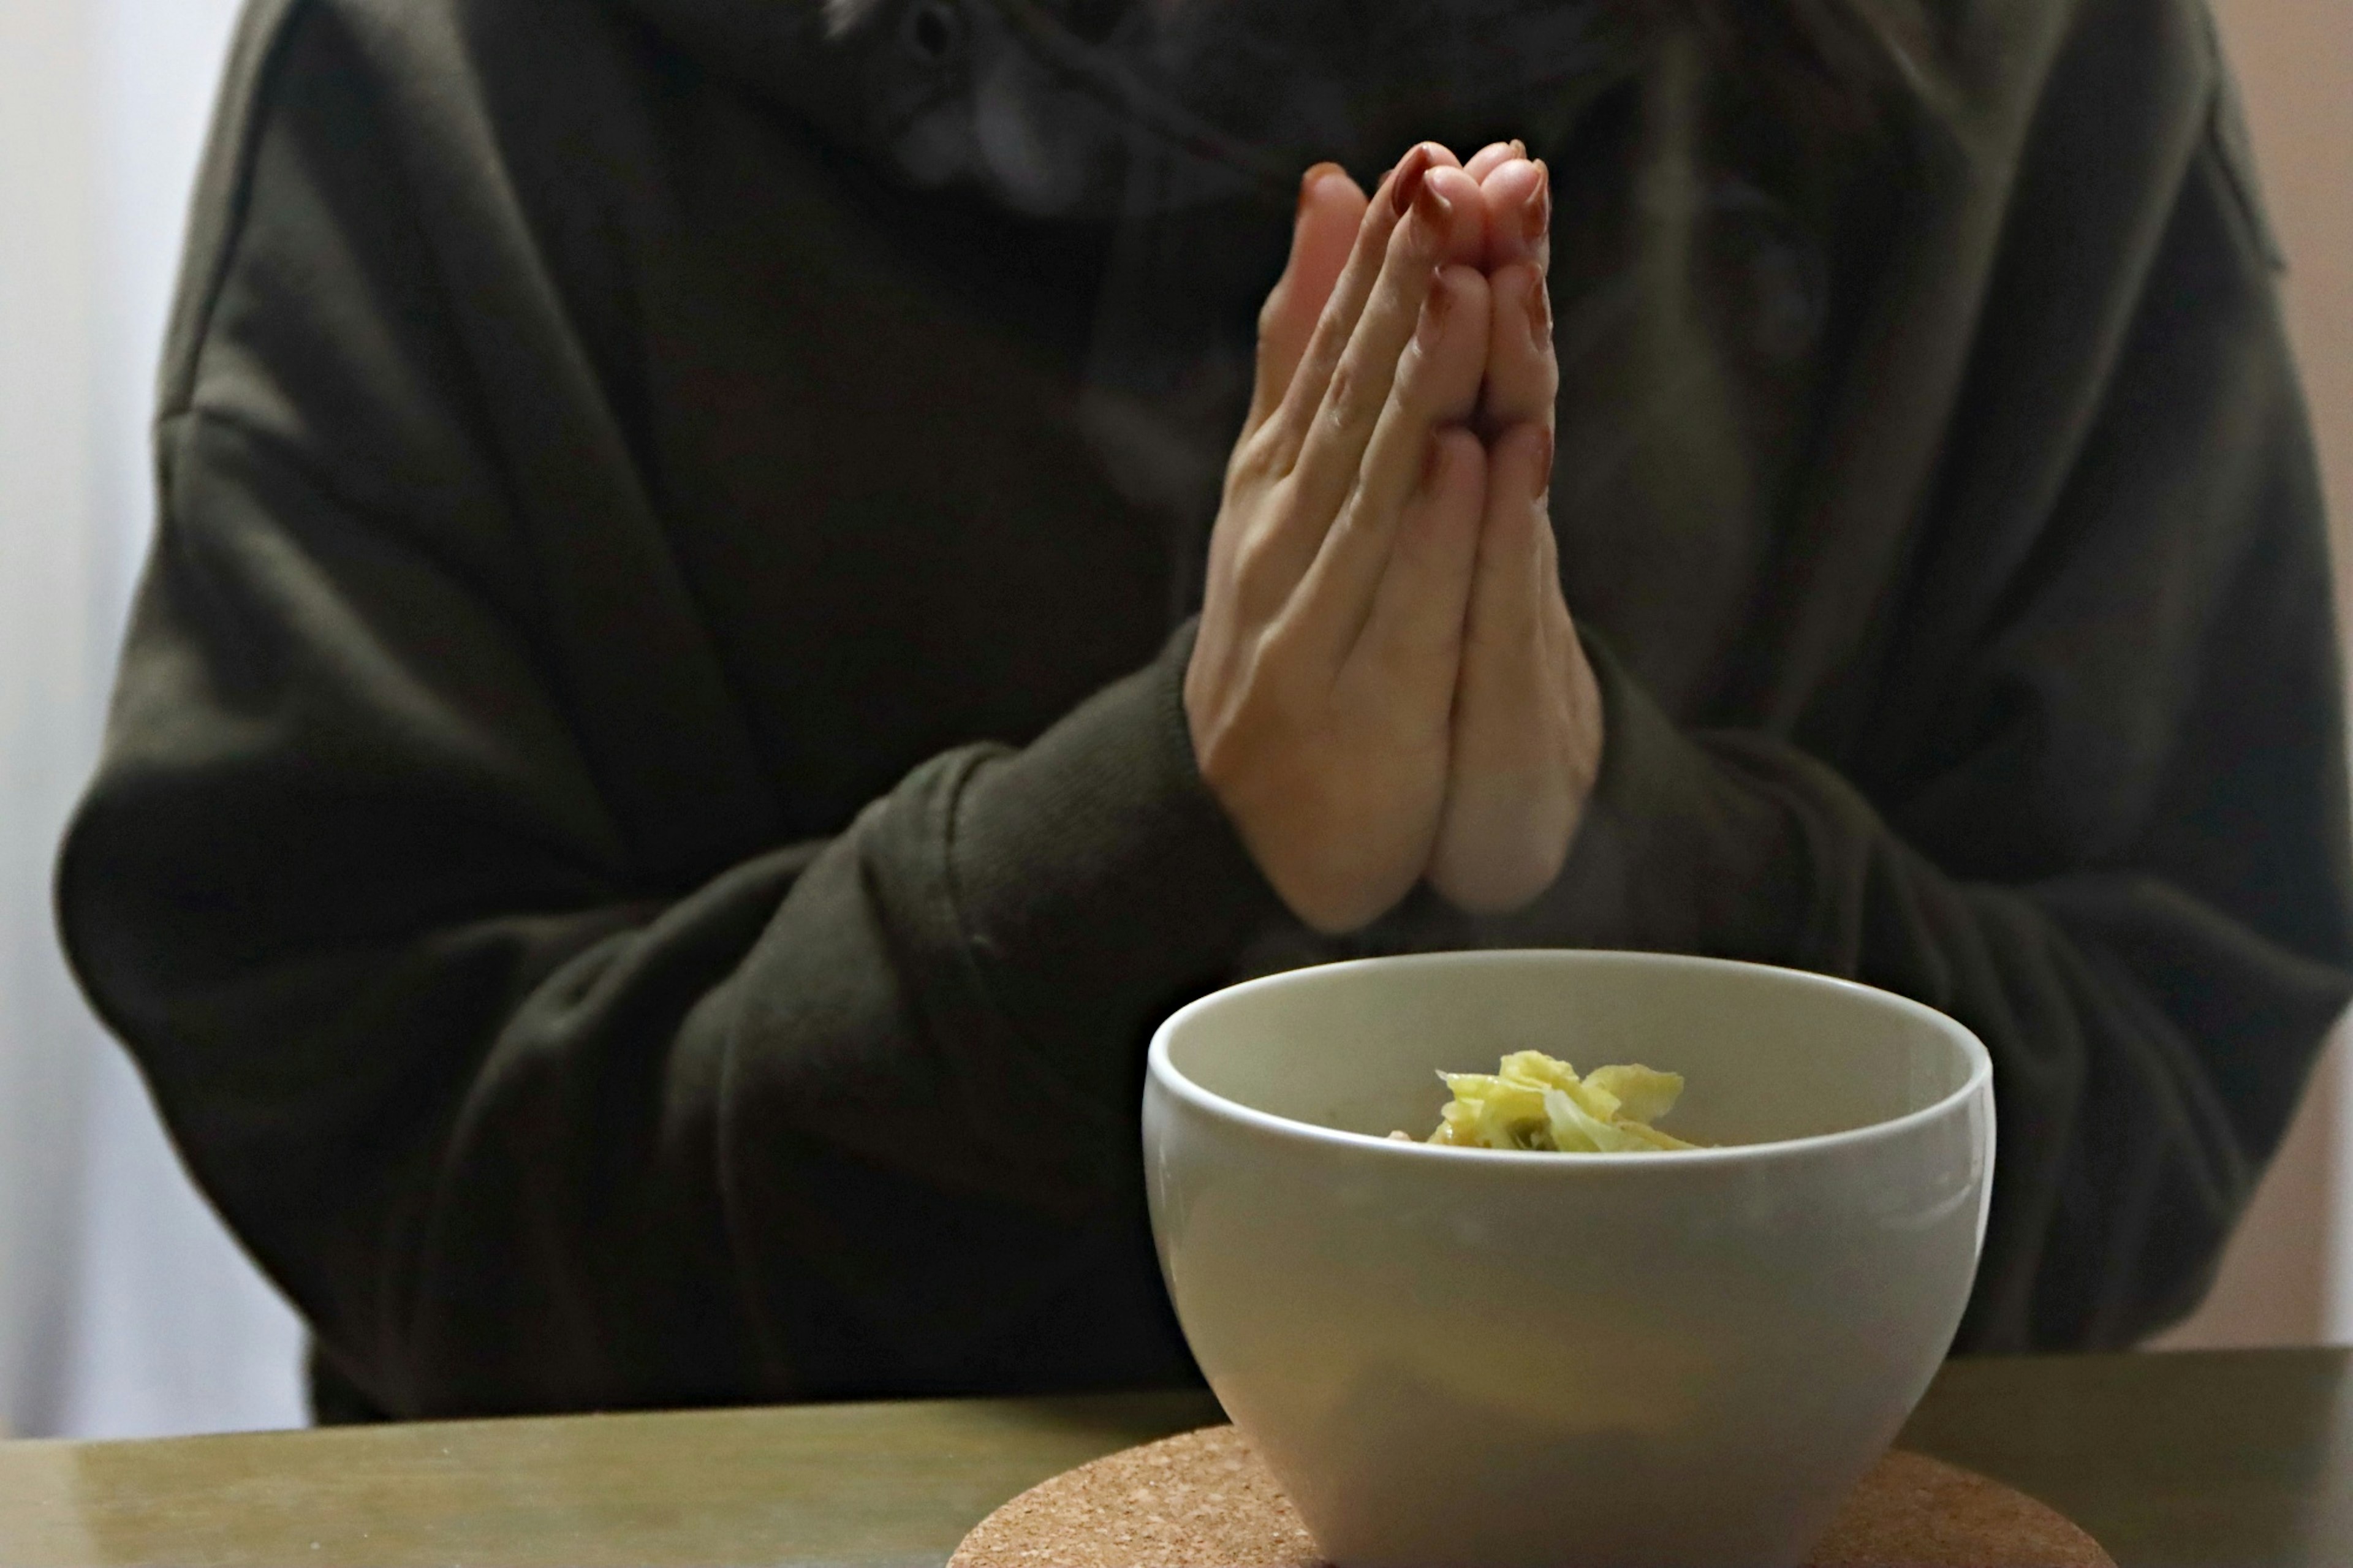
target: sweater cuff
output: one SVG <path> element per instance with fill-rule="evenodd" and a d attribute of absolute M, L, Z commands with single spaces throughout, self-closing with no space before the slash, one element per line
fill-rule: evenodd
<path fill-rule="evenodd" d="M 948 860 L 966 938 L 1006 1016 L 1072 1089 L 1126 1112 L 1140 1091 L 1143 1042 L 1170 1010 L 1229 976 L 1238 955 L 1262 927 L 1283 917 L 1282 906 L 1199 774 L 1181 698 L 1197 626 L 1188 620 L 1150 667 L 1105 689 L 1026 748 L 974 770 L 955 807 Z"/>
<path fill-rule="evenodd" d="M 1774 781 L 1744 766 L 1740 742 L 1731 737 L 1687 736 L 1654 701 L 1602 640 L 1586 632 L 1583 642 L 1603 698 L 1606 738 L 1600 772 L 1563 873 L 1538 901 L 1482 934 L 1488 942 L 1673 952 L 1789 964 L 1800 952 L 1810 926 L 1814 883 L 1800 815 Z"/>

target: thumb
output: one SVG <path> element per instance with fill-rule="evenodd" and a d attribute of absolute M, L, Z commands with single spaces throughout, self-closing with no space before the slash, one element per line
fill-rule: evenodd
<path fill-rule="evenodd" d="M 1311 167 L 1303 177 L 1289 263 L 1260 312 L 1256 382 L 1246 431 L 1255 430 L 1282 402 L 1354 246 L 1369 201 L 1360 188 L 1339 164 L 1325 162 Z"/>

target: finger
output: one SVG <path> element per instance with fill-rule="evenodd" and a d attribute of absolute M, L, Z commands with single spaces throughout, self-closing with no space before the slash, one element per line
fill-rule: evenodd
<path fill-rule="evenodd" d="M 1478 187 L 1458 170 L 1440 166 L 1425 172 L 1410 195 L 1413 217 L 1394 229 L 1381 271 L 1325 388 L 1290 477 L 1300 515 L 1330 520 L 1358 484 L 1367 448 L 1391 396 L 1408 345 L 1416 339 L 1436 276 L 1466 219 L 1475 223 Z M 1486 346 L 1485 285 L 1478 279 L 1479 350 Z M 1459 335 L 1460 319 L 1449 332 L 1443 318 L 1430 333 L 1431 348 L 1442 336 Z M 1403 467 L 1409 475 L 1419 466 L 1421 445 L 1418 437 Z M 1451 267 L 1447 273 L 1477 278 L 1468 267 Z M 1294 384 L 1294 395 L 1307 379 L 1304 371 Z M 1290 416 L 1292 399 L 1286 399 L 1283 417 Z M 1453 300 L 1439 301 L 1441 315 Z M 1467 404 L 1457 418 L 1467 418 L 1471 409 Z M 1475 402 L 1476 379 L 1468 390 Z"/>
<path fill-rule="evenodd" d="M 1551 425 L 1559 380 L 1546 281 L 1532 263 L 1521 260 L 1492 275 L 1491 337 L 1480 414 L 1481 429 L 1493 436 L 1522 424 Z"/>
<path fill-rule="evenodd" d="M 1256 383 L 1244 436 L 1257 429 L 1282 399 L 1350 255 L 1368 202 L 1354 180 L 1337 163 L 1323 163 L 1309 168 L 1302 178 L 1290 260 L 1260 315 Z"/>
<path fill-rule="evenodd" d="M 1525 144 L 1517 140 L 1506 142 L 1493 142 L 1482 148 L 1462 167 L 1472 179 L 1483 182 L 1489 173 L 1504 163 L 1515 159 L 1526 159 Z"/>
<path fill-rule="evenodd" d="M 1432 443 L 1440 433 L 1466 420 L 1474 405 L 1489 338 L 1487 279 L 1471 267 L 1447 267 L 1432 284 L 1410 347 L 1405 351 L 1336 521 L 1325 533 L 1295 597 L 1296 636 L 1313 644 L 1312 656 L 1337 668 L 1358 640 L 1370 615 L 1401 521 L 1427 478 Z"/>
<path fill-rule="evenodd" d="M 1564 860 L 1598 778 L 1606 740 L 1606 716 L 1599 687 L 1566 603 L 1559 567 L 1556 532 L 1550 519 L 1549 496 L 1539 497 L 1538 530 L 1540 589 L 1544 597 L 1548 668 L 1556 681 L 1561 776 L 1567 781 L 1570 801 Z"/>
<path fill-rule="evenodd" d="M 1541 271 L 1549 271 L 1552 202 L 1548 166 L 1541 161 L 1511 160 L 1485 174 L 1481 182 L 1486 217 L 1486 266 L 1490 272 L 1517 262 L 1531 262 Z"/>
<path fill-rule="evenodd" d="M 1316 322 L 1288 385 L 1253 445 L 1266 468 L 1277 476 L 1287 473 L 1295 463 L 1312 422 L 1388 261 L 1389 254 L 1431 166 L 1436 143 L 1418 143 L 1383 180 L 1361 215 L 1350 253 Z"/>
<path fill-rule="evenodd" d="M 1395 378 L 1397 362 L 1431 284 L 1440 230 L 1452 220 L 1444 200 L 1425 189 L 1430 155 L 1419 147 L 1375 192 L 1353 250 L 1282 401 L 1259 431 L 1236 445 L 1227 483 L 1280 486 L 1246 534 L 1213 542 L 1213 557 L 1227 549 L 1239 591 L 1262 618 L 1272 619 L 1290 602 L 1347 495 L 1378 409 Z M 1386 237 L 1368 279 L 1365 258 L 1375 236 Z M 1417 216 L 1406 222 L 1395 211 L 1400 195 Z M 1351 329 L 1335 350 L 1331 342 L 1344 321 Z M 1469 184 L 1457 170 L 1450 177 Z"/>
<path fill-rule="evenodd" d="M 1565 660 L 1578 643 L 1573 619 L 1567 606 L 1560 574 L 1556 532 L 1552 525 L 1548 493 L 1540 493 L 1536 501 L 1539 596 L 1542 602 L 1542 620 L 1548 655 L 1556 660 Z M 1542 482 L 1549 485 L 1549 474 L 1543 476 Z M 1550 460 L 1549 446 L 1545 456 Z"/>
<path fill-rule="evenodd" d="M 1274 474 L 1286 473 L 1296 461 L 1308 431 L 1388 262 L 1388 247 L 1424 185 L 1433 178 L 1446 193 L 1437 258 L 1479 266 L 1485 251 L 1485 224 L 1475 183 L 1461 175 L 1453 153 L 1440 143 L 1417 143 L 1384 180 L 1360 215 L 1354 246 L 1274 413 L 1268 416 L 1254 455 Z"/>
<path fill-rule="evenodd" d="M 1522 425 L 1505 432 L 1492 445 L 1486 500 L 1465 627 L 1465 681 L 1516 699 L 1502 708 L 1525 713 L 1534 696 L 1532 682 L 1543 661 L 1530 653 L 1544 645 L 1547 596 L 1542 565 L 1549 528 L 1546 511 L 1552 440 L 1542 426 Z M 1525 729 L 1507 724 L 1485 739 L 1491 746 Z"/>
<path fill-rule="evenodd" d="M 1428 875 L 1433 887 L 1459 906 L 1477 911 L 1516 908 L 1548 886 L 1560 870 L 1577 798 L 1567 773 L 1567 726 L 1556 641 L 1548 625 L 1558 581 L 1546 567 L 1550 532 L 1545 492 L 1551 462 L 1551 436 L 1540 426 L 1520 426 L 1504 434 L 1490 455 L 1487 500 L 1467 606 L 1451 743 L 1448 800 Z"/>
<path fill-rule="evenodd" d="M 1361 633 L 1347 654 L 1341 679 L 1361 683 L 1380 699 L 1397 703 L 1401 715 L 1427 715 L 1443 739 L 1452 705 L 1466 612 L 1485 508 L 1487 454 L 1472 432 L 1456 426 L 1432 437 L 1421 481 L 1402 510 L 1389 553 Z"/>
<path fill-rule="evenodd" d="M 1605 727 L 1602 696 L 1566 602 L 1559 565 L 1556 531 L 1550 518 L 1549 496 L 1538 497 L 1539 572 L 1549 666 L 1559 682 L 1556 698 L 1562 711 L 1563 765 L 1578 816 L 1599 773 Z"/>

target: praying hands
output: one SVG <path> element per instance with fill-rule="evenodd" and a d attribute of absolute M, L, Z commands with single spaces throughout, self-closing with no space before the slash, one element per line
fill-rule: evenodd
<path fill-rule="evenodd" d="M 1255 396 L 1230 462 L 1212 542 L 1201 625 L 1183 690 L 1202 775 L 1277 892 L 1305 923 L 1327 932 L 1355 929 L 1383 914 L 1421 880 L 1462 909 L 1490 912 L 1525 905 L 1558 876 L 1599 768 L 1604 735 L 1599 695 L 1561 593 L 1549 501 L 1556 369 L 1546 283 L 1551 212 L 1547 172 L 1514 144 L 1488 146 L 1465 165 L 1428 142 L 1411 149 L 1369 198 L 1337 165 L 1317 165 L 1303 177 L 1290 264 L 1261 310 Z"/>

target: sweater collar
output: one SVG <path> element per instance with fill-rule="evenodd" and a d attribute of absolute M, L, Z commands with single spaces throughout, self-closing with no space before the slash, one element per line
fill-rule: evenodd
<path fill-rule="evenodd" d="M 1287 214 L 1299 171 L 1317 160 L 1337 160 L 1368 181 L 1416 138 L 1471 142 L 1516 133 L 1536 143 L 1633 66 L 1649 7 L 1623 0 L 620 0 L 692 55 L 915 188 L 970 187 L 1013 210 L 1037 216 L 1119 218 L 1240 203 Z"/>

